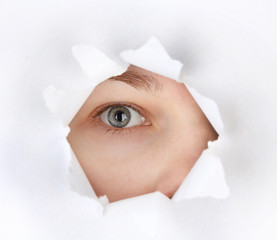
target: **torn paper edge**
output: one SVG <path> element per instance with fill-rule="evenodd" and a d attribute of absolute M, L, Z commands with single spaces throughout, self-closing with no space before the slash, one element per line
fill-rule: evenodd
<path fill-rule="evenodd" d="M 65 126 L 68 126 L 70 122 L 93 90 L 101 82 L 113 76 L 120 75 L 128 69 L 118 65 L 97 49 L 91 46 L 85 45 L 75 45 L 72 49 L 73 54 L 82 68 L 92 80 L 91 84 L 88 88 L 81 90 L 61 91 L 56 89 L 52 86 L 45 90 L 44 97 L 47 107 L 61 118 Z M 191 171 L 172 198 L 173 201 L 178 201 L 184 199 L 189 199 L 199 197 L 207 197 L 224 198 L 229 195 L 229 189 L 224 177 L 224 171 L 220 159 L 212 154 L 208 154 L 209 149 L 205 149 Z M 123 51 L 120 55 L 126 62 L 148 70 L 168 77 L 180 82 L 179 78 L 182 65 L 178 60 L 172 60 L 156 37 L 153 37 L 140 48 L 136 50 L 131 50 Z M 187 86 L 192 95 L 219 135 L 223 133 L 223 125 L 216 103 L 209 99 L 202 96 L 193 89 Z M 93 190 L 88 190 L 91 186 L 88 181 L 84 181 L 86 177 L 84 171 L 76 165 L 77 158 L 72 157 L 73 164 L 69 173 L 69 181 L 74 183 L 73 189 L 77 189 L 79 184 L 86 184 L 78 190 L 81 194 L 92 198 L 96 196 Z M 201 183 L 206 187 L 208 183 L 212 184 L 216 183 L 215 179 L 222 182 L 221 187 L 207 188 L 201 187 Z M 101 197 L 97 199 L 104 205 L 107 205 L 107 198 Z M 208 165 L 214 166 L 214 168 L 204 168 Z M 220 177 L 212 179 L 216 174 Z M 203 177 L 203 170 L 205 170 L 205 177 Z M 80 179 L 79 183 L 76 182 L 79 177 Z M 192 185 L 198 186 L 195 189 Z M 206 171 L 209 170 L 210 174 Z"/>
<path fill-rule="evenodd" d="M 183 182 L 173 196 L 172 199 L 175 202 L 186 199 L 191 199 L 199 197 L 203 198 L 208 197 L 219 199 L 224 199 L 228 197 L 230 193 L 230 191 L 225 179 L 225 173 L 220 158 L 215 155 L 210 153 L 212 148 L 209 143 L 208 149 L 204 150 L 199 158 Z M 217 142 L 212 142 L 217 144 Z"/>
<path fill-rule="evenodd" d="M 120 57 L 126 62 L 159 74 L 178 81 L 183 64 L 179 60 L 174 60 L 169 56 L 164 47 L 160 42 L 156 36 L 152 36 L 143 46 L 135 50 L 127 50 L 120 53 Z"/>

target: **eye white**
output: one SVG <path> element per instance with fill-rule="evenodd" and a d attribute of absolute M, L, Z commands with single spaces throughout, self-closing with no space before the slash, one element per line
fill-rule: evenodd
<path fill-rule="evenodd" d="M 142 124 L 145 120 L 145 118 L 139 113 L 135 110 L 130 107 L 124 106 L 126 108 L 130 111 L 131 117 L 130 115 L 130 120 L 127 125 L 122 128 L 126 128 L 135 126 L 138 126 Z M 106 124 L 110 126 L 112 126 L 109 121 L 108 118 L 108 114 L 110 110 L 113 107 L 110 107 L 99 115 L 100 120 Z"/>

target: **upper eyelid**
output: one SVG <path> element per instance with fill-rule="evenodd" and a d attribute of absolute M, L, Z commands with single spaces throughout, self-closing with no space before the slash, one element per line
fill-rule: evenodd
<path fill-rule="evenodd" d="M 105 111 L 111 107 L 116 106 L 126 106 L 131 108 L 136 111 L 141 115 L 144 117 L 148 118 L 151 116 L 149 116 L 150 114 L 145 110 L 137 105 L 129 102 L 110 102 L 112 103 L 107 103 L 97 107 L 93 110 L 92 111 L 90 115 L 91 117 L 95 118 Z"/>

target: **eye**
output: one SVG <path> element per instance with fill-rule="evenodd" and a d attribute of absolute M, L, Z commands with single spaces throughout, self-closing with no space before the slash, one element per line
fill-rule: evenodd
<path fill-rule="evenodd" d="M 112 126 L 116 128 L 126 128 L 141 125 L 145 120 L 145 118 L 137 111 L 130 107 L 122 105 L 117 105 L 110 107 L 99 115 L 100 120 L 106 124 Z"/>

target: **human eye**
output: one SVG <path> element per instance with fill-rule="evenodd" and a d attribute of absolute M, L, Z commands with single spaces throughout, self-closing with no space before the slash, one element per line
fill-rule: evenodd
<path fill-rule="evenodd" d="M 152 124 L 146 115 L 145 110 L 138 106 L 130 103 L 112 103 L 110 104 L 106 104 L 97 108 L 95 115 L 94 113 L 94 118 L 99 121 L 97 122 L 105 126 L 108 132 L 110 130 L 117 131 L 121 131 L 140 126 L 148 126 Z"/>

